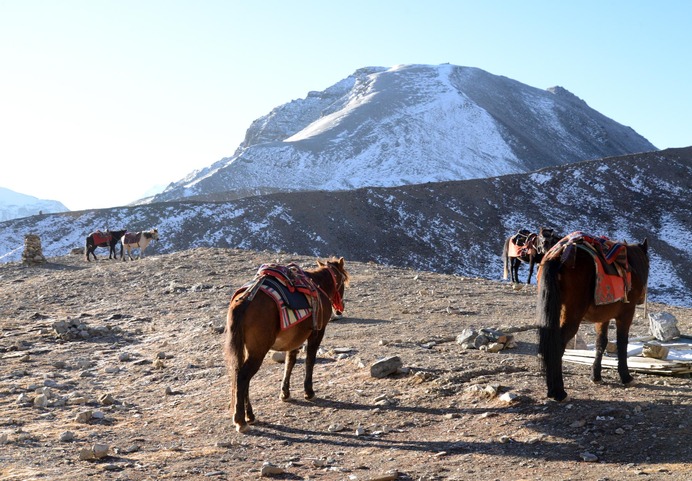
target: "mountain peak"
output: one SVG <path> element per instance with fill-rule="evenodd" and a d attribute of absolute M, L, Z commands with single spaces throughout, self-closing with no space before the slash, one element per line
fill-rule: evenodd
<path fill-rule="evenodd" d="M 324 90 L 309 92 L 306 98 L 283 104 L 252 123 L 235 154 L 171 185 L 153 201 L 168 201 L 186 198 L 209 199 L 230 198 L 279 191 L 304 190 L 339 190 L 373 186 L 393 186 L 438 181 L 461 180 L 532 171 L 548 166 L 657 149 L 652 144 L 632 130 L 600 114 L 562 86 L 543 90 L 472 67 L 413 64 L 390 67 L 364 67 Z"/>

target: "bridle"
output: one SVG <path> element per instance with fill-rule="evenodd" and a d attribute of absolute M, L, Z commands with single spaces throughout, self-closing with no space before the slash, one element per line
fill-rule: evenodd
<path fill-rule="evenodd" d="M 337 281 L 337 276 L 332 267 L 328 263 L 326 267 L 332 278 L 334 285 L 334 293 L 331 297 L 317 284 L 317 288 L 329 298 L 333 308 L 339 312 L 343 312 L 344 308 L 343 301 L 340 291 L 344 283 L 344 279 L 343 275 L 339 275 L 340 279 Z"/>

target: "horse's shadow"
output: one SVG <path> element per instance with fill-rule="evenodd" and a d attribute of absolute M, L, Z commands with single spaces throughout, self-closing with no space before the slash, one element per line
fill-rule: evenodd
<path fill-rule="evenodd" d="M 470 453 L 523 458 L 528 460 L 541 459 L 545 461 L 580 461 L 582 453 L 594 451 L 605 462 L 622 464 L 645 462 L 649 464 L 679 463 L 690 450 L 684 445 L 672 450 L 664 437 L 652 437 L 651 433 L 663 429 L 667 436 L 673 436 L 685 421 L 675 414 L 676 404 L 655 405 L 658 416 L 655 420 L 647 419 L 640 403 L 621 401 L 603 401 L 587 399 L 576 399 L 569 402 L 540 404 L 527 400 L 516 406 L 478 406 L 439 409 L 404 405 L 388 406 L 380 409 L 397 411 L 403 414 L 434 417 L 439 416 L 502 416 L 509 412 L 526 419 L 520 422 L 522 429 L 535 432 L 529 439 L 514 439 L 511 435 L 519 430 L 515 427 L 509 429 L 503 440 L 480 434 L 473 440 L 438 439 L 432 440 L 416 438 L 416 427 L 411 427 L 407 439 L 394 439 L 389 433 L 381 434 L 359 435 L 352 431 L 331 432 L 327 429 L 306 429 L 259 421 L 248 435 L 299 445 L 307 443 L 339 449 L 348 448 L 368 448 L 396 449 L 433 455 L 443 452 L 448 455 Z M 314 407 L 370 413 L 373 405 L 318 398 L 311 401 L 293 399 L 289 402 L 297 409 Z M 575 406 L 586 421 L 584 425 L 576 429 L 570 425 L 570 415 Z M 661 419 L 668 419 L 671 426 L 660 426 Z M 648 439 L 646 446 L 637 444 L 637 439 Z M 671 396 L 675 390 L 668 387 Z M 661 413 L 662 408 L 670 413 Z"/>
<path fill-rule="evenodd" d="M 391 321 L 381 320 L 383 319 L 364 318 L 350 317 L 345 316 L 341 317 L 335 317 L 330 320 L 330 325 L 331 323 L 338 324 L 343 324 L 366 325 L 377 325 L 387 323 Z"/>

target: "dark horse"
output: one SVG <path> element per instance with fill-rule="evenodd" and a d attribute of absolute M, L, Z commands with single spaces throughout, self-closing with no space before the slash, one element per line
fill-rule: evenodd
<path fill-rule="evenodd" d="M 636 305 L 644 302 L 649 270 L 646 239 L 642 244 L 624 244 L 628 268 L 631 274 L 630 289 L 622 300 L 605 304 L 595 304 L 596 270 L 594 257 L 584 248 L 576 246 L 573 261 L 573 267 L 563 264 L 559 254 L 554 259 L 552 250 L 546 257 L 539 268 L 538 280 L 539 286 L 537 312 L 539 331 L 539 354 L 546 377 L 548 397 L 561 402 L 566 398 L 562 372 L 562 358 L 568 341 L 575 336 L 582 320 L 595 323 L 597 337 L 595 358 L 592 368 L 591 380 L 595 382 L 601 382 L 601 363 L 603 354 L 608 342 L 607 336 L 610 319 L 616 319 L 616 338 L 619 376 L 623 384 L 627 385 L 633 381 L 627 365 L 627 348 L 629 331 L 634 315 Z M 554 249 L 558 254 L 564 239 Z"/>
<path fill-rule="evenodd" d="M 86 260 L 90 262 L 90 255 L 93 255 L 95 261 L 97 258 L 95 254 L 95 249 L 98 247 L 109 247 L 110 250 L 109 255 L 109 259 L 117 259 L 116 246 L 126 231 L 127 230 L 113 231 L 108 230 L 105 232 L 97 231 L 93 232 L 87 236 L 85 246 Z M 121 256 L 122 258 L 123 248 L 121 243 Z"/>
<path fill-rule="evenodd" d="M 231 300 L 227 316 L 225 351 L 231 383 L 231 408 L 234 424 L 238 432 L 246 432 L 255 420 L 249 396 L 250 379 L 256 374 L 269 350 L 288 351 L 282 384 L 280 400 L 290 399 L 290 377 L 300 348 L 307 339 L 304 387 L 304 398 L 309 399 L 314 397 L 312 377 L 317 352 L 332 314 L 332 308 L 339 312 L 343 310 L 342 298 L 349 276 L 344 266 L 344 258 L 332 258 L 323 263 L 318 260 L 318 268 L 303 270 L 308 282 L 315 287 L 316 303 L 309 318 L 285 329 L 280 326 L 280 312 L 275 301 L 265 291 L 257 290 L 255 295 L 246 295 L 250 290 L 240 291 Z"/>
<path fill-rule="evenodd" d="M 522 230 L 506 239 L 503 250 L 503 259 L 504 269 L 503 278 L 507 279 L 510 273 L 512 283 L 520 283 L 518 272 L 520 266 L 522 262 L 529 264 L 529 272 L 526 284 L 530 284 L 535 264 L 540 264 L 543 257 L 548 250 L 559 241 L 562 236 L 557 235 L 552 229 L 541 227 L 538 234 L 526 230 Z"/>

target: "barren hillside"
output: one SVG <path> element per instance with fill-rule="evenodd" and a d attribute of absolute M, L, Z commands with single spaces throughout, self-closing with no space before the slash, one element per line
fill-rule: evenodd
<path fill-rule="evenodd" d="M 128 262 L 102 260 L 87 264 L 81 255 L 50 258 L 45 266 L 28 268 L 14 262 L 0 266 L 0 480 L 72 480 L 257 479 L 270 462 L 276 469 L 273 479 L 349 480 L 536 479 L 659 479 L 680 481 L 692 478 L 689 416 L 692 394 L 689 378 L 636 374 L 637 386 L 623 389 L 614 371 L 605 371 L 603 385 L 591 384 L 586 366 L 565 364 L 569 402 L 549 404 L 535 357 L 535 285 L 516 291 L 507 283 L 345 261 L 353 281 L 346 292 L 346 314 L 329 325 L 315 371 L 316 400 L 307 403 L 302 396 L 302 363 L 294 371 L 291 402 L 278 401 L 282 365 L 267 359 L 250 386 L 258 422 L 246 436 L 234 432 L 228 412 L 229 386 L 222 354 L 222 329 L 230 293 L 253 276 L 260 263 L 295 261 L 308 268 L 315 258 L 233 249 L 200 248 Z M 462 348 L 455 339 L 466 328 L 495 327 L 514 335 L 516 347 L 495 353 Z M 400 356 L 404 370 L 381 380 L 370 376 L 370 365 L 386 356 Z M 682 332 L 692 333 L 692 310 L 649 304 L 649 309 L 674 313 Z M 102 445 L 107 449 L 103 458 L 81 460 L 79 452 Z M 632 335 L 649 332 L 639 308 Z M 587 342 L 593 342 L 593 329 L 585 325 L 580 329 Z M 66 330 L 70 324 L 84 324 L 74 337 Z"/>

